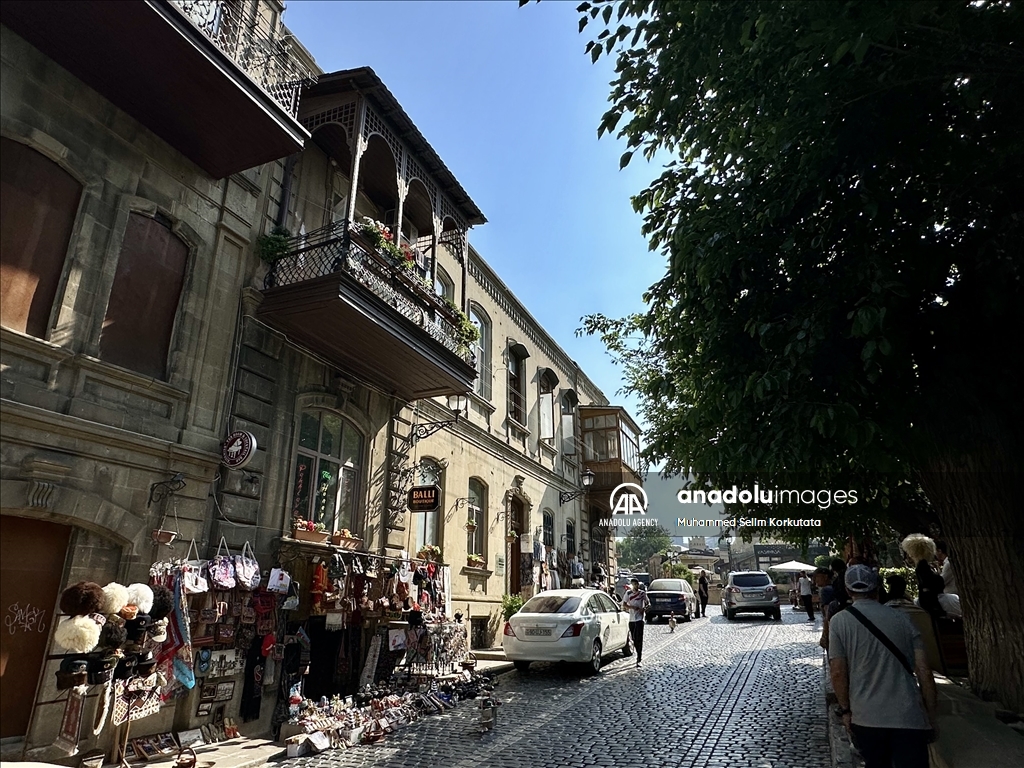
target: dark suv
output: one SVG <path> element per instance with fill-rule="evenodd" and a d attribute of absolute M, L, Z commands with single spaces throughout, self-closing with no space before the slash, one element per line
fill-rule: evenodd
<path fill-rule="evenodd" d="M 727 582 L 722 589 L 722 612 L 729 620 L 733 620 L 738 613 L 745 612 L 763 613 L 767 617 L 772 617 L 776 620 L 781 620 L 781 610 L 778 590 L 768 574 L 763 571 L 730 572 Z"/>

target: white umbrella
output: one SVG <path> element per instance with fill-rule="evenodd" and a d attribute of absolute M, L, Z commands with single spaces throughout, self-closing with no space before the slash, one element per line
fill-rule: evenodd
<path fill-rule="evenodd" d="M 806 571 L 810 572 L 815 570 L 816 566 L 793 560 L 786 562 L 769 566 L 769 570 L 773 570 L 785 572 L 795 572 Z"/>

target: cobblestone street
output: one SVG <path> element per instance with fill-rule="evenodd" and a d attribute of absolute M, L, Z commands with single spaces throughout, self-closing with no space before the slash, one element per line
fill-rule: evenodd
<path fill-rule="evenodd" d="M 288 760 L 289 768 L 368 767 L 523 768 L 527 766 L 606 766 L 617 768 L 825 768 L 829 764 L 824 705 L 821 698 L 820 622 L 808 623 L 805 614 L 784 607 L 782 623 L 744 615 L 729 623 L 714 606 L 711 617 L 680 625 L 672 635 L 665 624 L 647 625 L 643 667 L 635 668 L 633 659 L 609 659 L 600 675 L 589 679 L 573 668 L 535 663 L 527 677 L 515 672 L 501 677 L 495 691 L 503 703 L 495 732 L 480 735 L 475 726 L 478 710 L 474 701 L 464 702 L 452 713 L 430 717 L 396 732 L 377 745 L 330 751 L 318 756 Z"/>

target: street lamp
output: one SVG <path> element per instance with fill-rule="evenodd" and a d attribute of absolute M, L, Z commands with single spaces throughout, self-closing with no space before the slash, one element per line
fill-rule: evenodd
<path fill-rule="evenodd" d="M 448 395 L 447 402 L 448 407 L 454 414 L 452 419 L 433 422 L 426 422 L 413 425 L 409 438 L 410 445 L 414 445 L 420 440 L 430 436 L 441 429 L 456 424 L 468 405 L 468 397 L 463 394 Z"/>
<path fill-rule="evenodd" d="M 582 474 L 581 477 L 583 487 L 574 491 L 564 492 L 560 492 L 559 497 L 559 503 L 562 505 L 585 494 L 593 484 L 595 479 L 595 473 L 587 467 Z"/>

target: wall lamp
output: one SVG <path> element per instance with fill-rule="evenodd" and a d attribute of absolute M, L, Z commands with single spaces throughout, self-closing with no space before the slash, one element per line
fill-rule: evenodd
<path fill-rule="evenodd" d="M 468 398 L 465 394 L 448 395 L 447 402 L 448 407 L 454 414 L 452 419 L 433 422 L 426 422 L 413 425 L 409 438 L 410 445 L 415 445 L 418 441 L 428 437 L 441 429 L 456 424 L 468 405 Z"/>
<path fill-rule="evenodd" d="M 559 503 L 562 505 L 587 493 L 589 489 L 593 484 L 595 479 L 595 473 L 587 467 L 582 474 L 581 477 L 583 487 L 575 491 L 563 492 L 559 492 Z"/>

